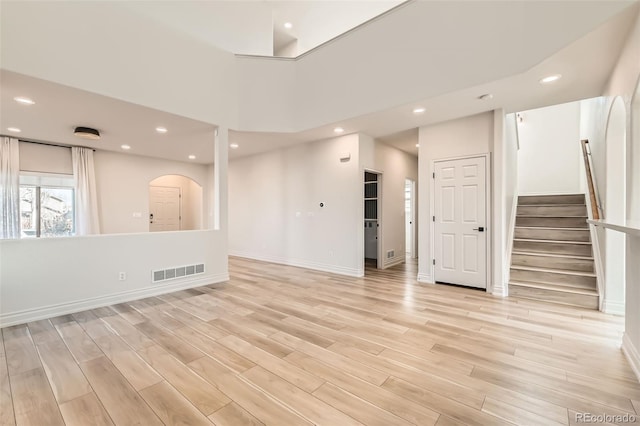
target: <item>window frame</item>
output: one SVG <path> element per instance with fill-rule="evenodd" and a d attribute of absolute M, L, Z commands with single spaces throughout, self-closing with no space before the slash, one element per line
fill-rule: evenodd
<path fill-rule="evenodd" d="M 42 173 L 21 173 L 20 178 L 20 188 L 34 188 L 35 192 L 35 216 L 33 220 L 35 221 L 35 235 L 27 237 L 22 236 L 23 231 L 22 222 L 20 226 L 21 238 L 62 238 L 76 235 L 76 211 L 75 207 L 76 193 L 72 175 L 65 175 Z M 55 190 L 67 190 L 71 191 L 71 206 L 73 210 L 72 219 L 72 228 L 69 235 L 56 235 L 52 236 L 42 235 L 42 203 L 41 196 L 43 188 Z M 22 209 L 19 213 L 22 214 Z"/>

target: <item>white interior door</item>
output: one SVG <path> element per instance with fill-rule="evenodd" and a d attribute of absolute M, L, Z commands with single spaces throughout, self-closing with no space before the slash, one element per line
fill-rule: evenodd
<path fill-rule="evenodd" d="M 150 205 L 149 228 L 151 232 L 158 231 L 175 231 L 180 230 L 180 188 L 174 187 L 169 187 L 149 186 Z"/>
<path fill-rule="evenodd" d="M 435 213 L 434 253 L 435 265 L 434 269 L 435 281 L 481 288 L 487 288 L 487 274 L 486 187 L 486 157 L 473 157 L 475 158 L 441 161 L 435 162 L 435 197 L 434 201 Z"/>

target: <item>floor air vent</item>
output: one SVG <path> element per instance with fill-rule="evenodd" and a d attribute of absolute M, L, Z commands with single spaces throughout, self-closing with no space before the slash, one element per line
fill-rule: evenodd
<path fill-rule="evenodd" d="M 152 271 L 152 282 L 157 282 L 179 278 L 192 275 L 203 274 L 205 270 L 204 264 L 196 264 L 194 265 L 190 265 L 166 269 Z"/>

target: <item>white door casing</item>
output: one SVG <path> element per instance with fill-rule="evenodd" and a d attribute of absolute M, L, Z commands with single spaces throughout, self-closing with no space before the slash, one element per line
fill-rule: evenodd
<path fill-rule="evenodd" d="M 416 247 L 416 227 L 415 225 L 416 221 L 415 208 L 417 204 L 415 198 L 416 193 L 415 188 L 415 181 L 407 178 L 405 182 L 405 237 L 406 251 L 408 256 L 413 259 L 417 258 Z"/>
<path fill-rule="evenodd" d="M 486 158 L 482 156 L 468 158 L 438 161 L 434 161 L 434 261 L 434 281 L 487 289 L 487 213 Z"/>
<path fill-rule="evenodd" d="M 160 231 L 176 231 L 180 230 L 180 188 L 174 187 L 149 186 L 149 211 L 150 215 L 149 220 L 149 229 L 151 232 Z"/>

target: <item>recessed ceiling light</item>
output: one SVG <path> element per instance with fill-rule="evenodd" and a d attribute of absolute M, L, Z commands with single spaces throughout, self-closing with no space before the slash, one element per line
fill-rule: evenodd
<path fill-rule="evenodd" d="M 124 150 L 129 150 L 131 147 L 128 145 L 124 144 L 120 146 L 122 147 L 121 148 Z"/>
<path fill-rule="evenodd" d="M 421 114 L 425 112 L 427 110 L 423 107 L 417 107 L 413 109 L 413 113 L 416 114 Z"/>
<path fill-rule="evenodd" d="M 419 144 L 415 144 L 415 147 L 418 148 L 421 146 Z"/>
<path fill-rule="evenodd" d="M 294 26 L 293 25 L 291 22 L 288 22 L 284 23 L 284 28 L 289 29 L 290 29 Z"/>
<path fill-rule="evenodd" d="M 197 159 L 196 158 L 196 156 L 194 155 L 190 155 L 187 157 L 191 160 Z"/>
<path fill-rule="evenodd" d="M 334 127 L 334 132 L 337 133 L 343 133 L 344 131 L 345 130 L 341 127 L 336 127 L 335 129 Z"/>
<path fill-rule="evenodd" d="M 21 129 L 14 127 L 8 127 L 7 130 L 11 132 L 18 133 L 22 132 L 21 131 Z"/>
<path fill-rule="evenodd" d="M 15 97 L 14 100 L 19 103 L 27 105 L 32 105 L 36 103 L 31 99 L 26 97 L 18 96 L 19 97 Z"/>
<path fill-rule="evenodd" d="M 484 94 L 478 97 L 479 100 L 491 100 L 493 98 L 493 94 L 489 93 L 485 94 Z"/>
<path fill-rule="evenodd" d="M 540 83 L 545 84 L 554 82 L 560 79 L 563 76 L 560 74 L 554 74 L 556 75 L 552 75 L 542 78 L 540 81 Z"/>
<path fill-rule="evenodd" d="M 100 138 L 100 134 L 98 130 L 91 128 L 78 126 L 80 127 L 76 127 L 74 131 L 74 135 L 81 138 L 93 140 L 99 140 Z"/>
<path fill-rule="evenodd" d="M 163 133 L 161 134 L 167 133 L 168 130 L 164 127 L 156 127 L 156 129 L 155 130 L 159 133 Z"/>
<path fill-rule="evenodd" d="M 228 146 L 230 146 L 230 148 L 235 149 L 239 148 L 239 145 L 236 143 L 232 143 Z"/>

